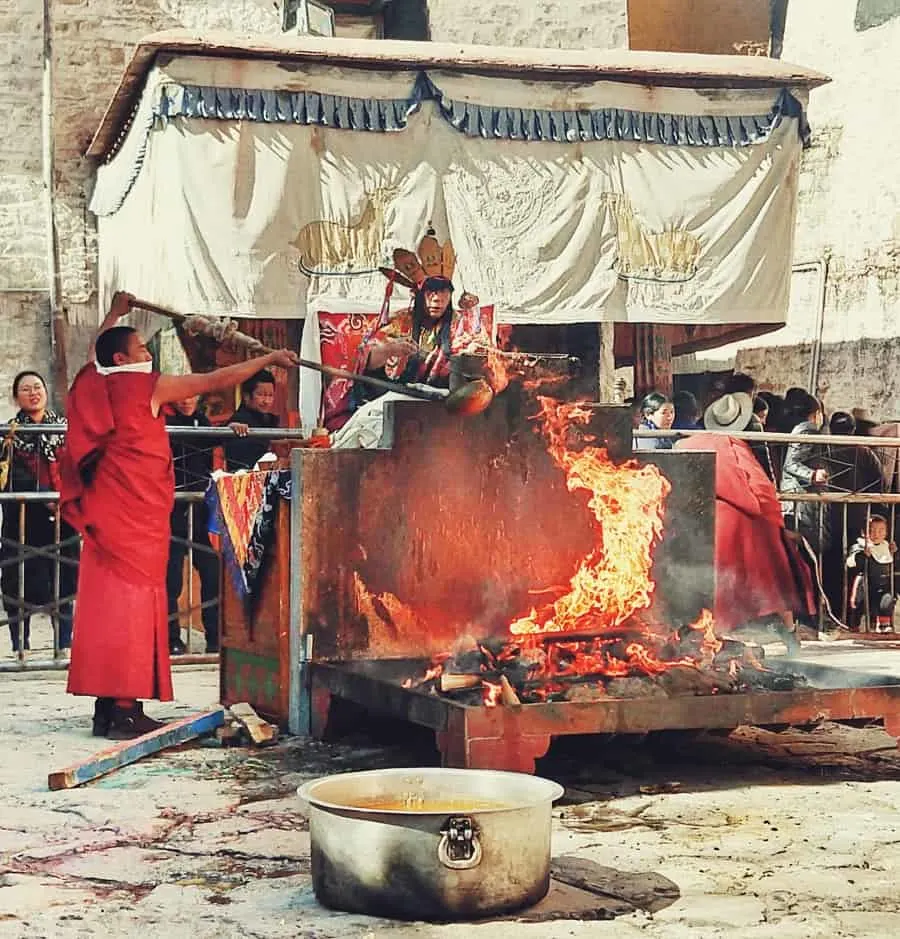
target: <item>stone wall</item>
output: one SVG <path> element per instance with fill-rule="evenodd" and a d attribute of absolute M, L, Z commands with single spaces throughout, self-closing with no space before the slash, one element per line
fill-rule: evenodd
<path fill-rule="evenodd" d="M 813 132 L 811 148 L 804 153 L 801 169 L 795 262 L 828 260 L 818 388 L 829 410 L 859 408 L 876 418 L 900 416 L 900 385 L 892 379 L 900 353 L 900 178 L 897 155 L 900 150 L 900 125 L 894 113 L 900 89 L 897 51 L 900 47 L 900 3 L 859 0 L 789 0 L 782 57 L 831 75 L 833 82 L 812 92 L 808 113 Z M 777 389 L 807 381 L 819 307 L 808 273 L 796 275 L 788 327 L 760 339 L 705 355 L 703 362 L 681 363 L 680 370 L 717 369 L 733 364 Z"/>
<path fill-rule="evenodd" d="M 491 45 L 560 48 L 627 48 L 627 0 L 501 0 L 486 4 L 481 0 L 427 0 L 431 40 Z"/>
<path fill-rule="evenodd" d="M 42 373 L 50 385 L 51 377 L 49 368 L 50 354 L 49 305 L 47 294 L 39 291 L 0 294 L 0 399 L 0 421 L 5 421 L 15 413 L 16 408 L 12 401 L 11 392 L 12 378 L 21 370 L 27 368 L 35 369 Z"/>
<path fill-rule="evenodd" d="M 46 285 L 45 209 L 42 192 L 41 97 L 42 69 L 42 41 L 41 0 L 0 0 L 0 123 L 6 130 L 0 150 L 0 290 L 40 289 Z"/>

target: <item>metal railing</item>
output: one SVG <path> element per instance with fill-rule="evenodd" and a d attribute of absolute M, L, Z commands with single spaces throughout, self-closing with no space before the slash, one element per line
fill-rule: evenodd
<path fill-rule="evenodd" d="M 821 629 L 831 629 L 839 623 L 865 633 L 877 626 L 878 614 L 872 607 L 870 589 L 860 589 L 858 603 L 853 604 L 854 568 L 848 567 L 848 557 L 854 544 L 868 529 L 872 516 L 877 514 L 887 520 L 889 541 L 898 541 L 897 508 L 900 503 L 900 493 L 870 488 L 838 487 L 842 473 L 831 473 L 827 482 L 810 487 L 810 491 L 778 491 L 788 528 L 802 533 L 813 550 L 822 588 L 818 593 L 817 625 Z M 714 432 L 719 435 L 782 448 L 794 444 L 810 444 L 823 450 L 819 459 L 824 469 L 856 467 L 855 461 L 841 457 L 841 452 L 851 450 L 851 456 L 859 447 L 868 449 L 881 467 L 885 451 L 900 449 L 900 438 L 815 434 L 798 434 L 746 432 L 734 433 Z M 713 432 L 704 430 L 663 431 L 635 429 L 633 436 L 638 439 L 676 439 Z M 892 596 L 896 597 L 900 591 L 900 560 L 891 554 L 889 573 Z M 814 505 L 814 517 L 800 524 L 798 506 Z"/>
<path fill-rule="evenodd" d="M 58 492 L 3 492 L 0 497 L 4 518 L 0 555 L 0 571 L 3 575 L 3 613 L 0 624 L 13 627 L 10 637 L 18 647 L 14 661 L 0 661 L 0 671 L 68 667 L 64 649 L 72 618 L 78 558 L 78 536 L 59 521 Z M 872 623 L 872 611 L 867 607 L 851 611 L 849 602 L 851 585 L 845 560 L 863 517 L 865 526 L 876 511 L 887 518 L 891 537 L 896 537 L 897 507 L 900 503 L 900 493 L 833 490 L 829 491 L 778 493 L 781 502 L 796 506 L 804 502 L 817 505 L 815 528 L 823 535 L 828 521 L 841 538 L 827 550 L 821 537 L 815 551 L 821 569 L 833 579 L 836 574 L 835 556 L 840 556 L 840 585 L 833 581 L 824 585 L 839 602 L 835 613 L 842 622 L 854 611 L 862 630 Z M 216 661 L 216 657 L 195 652 L 193 640 L 195 617 L 215 608 L 221 617 L 221 591 L 216 598 L 196 602 L 193 573 L 196 555 L 217 556 L 216 550 L 196 541 L 193 510 L 187 511 L 187 537 L 172 536 L 172 545 L 184 551 L 189 573 L 187 584 L 187 609 L 170 615 L 170 619 L 187 615 L 187 655 L 172 657 L 173 665 Z M 727 435 L 748 441 L 780 445 L 801 442 L 831 447 L 866 447 L 875 451 L 900 448 L 900 438 L 875 438 L 826 435 L 800 435 L 744 432 Z M 42 614 L 50 616 L 53 638 L 51 659 L 33 659 L 25 648 L 26 620 Z M 171 436 L 212 440 L 219 444 L 233 435 L 227 428 L 188 428 L 168 427 Z M 26 595 L 26 573 L 40 561 L 44 561 L 44 599 L 33 603 Z M 44 506 L 53 532 L 51 537 L 29 538 L 29 510 Z M 250 428 L 249 436 L 267 439 L 304 439 L 300 429 L 276 428 L 272 429 Z M 65 425 L 26 425 L 15 428 L 17 434 L 65 433 Z M 634 431 L 635 438 L 677 438 L 707 431 Z M 195 503 L 204 499 L 202 491 L 176 492 L 176 503 Z M 899 565 L 891 564 L 891 583 L 896 594 Z M 828 614 L 820 602 L 819 623 L 824 624 Z M 14 524 L 5 519 L 10 507 L 16 512 Z M 0 437 L 10 429 L 8 425 L 0 425 Z M 858 510 L 851 512 L 852 507 L 864 507 L 864 517 Z"/>
<path fill-rule="evenodd" d="M 60 519 L 58 492 L 46 491 L 0 492 L 0 508 L 3 518 L 0 534 L 0 571 L 2 600 L 0 627 L 7 627 L 14 655 L 13 660 L 0 660 L 0 672 L 68 668 L 67 648 L 71 640 L 81 537 Z M 199 650 L 195 636 L 198 618 L 211 626 L 208 610 L 215 610 L 216 634 L 221 635 L 221 560 L 218 552 L 210 545 L 204 533 L 195 531 L 194 505 L 204 502 L 204 491 L 176 491 L 175 505 L 186 505 L 186 533 L 171 535 L 170 550 L 182 555 L 180 582 L 186 565 L 188 577 L 184 586 L 186 606 L 168 614 L 169 623 L 186 621 L 186 653 L 172 657 L 173 666 L 217 662 L 218 654 Z M 208 440 L 213 447 L 234 436 L 227 427 L 199 428 L 168 426 L 170 436 Z M 216 559 L 218 588 L 214 597 L 196 599 L 194 575 L 210 557 Z M 33 620 L 40 615 L 51 619 L 52 651 L 46 647 L 46 633 L 43 639 L 44 647 L 31 654 L 32 627 L 42 626 Z M 266 439 L 303 439 L 303 431 L 285 428 L 249 428 L 248 436 Z M 18 435 L 65 434 L 66 425 L 20 425 L 14 429 Z M 0 424 L 0 440 L 11 430 L 9 424 Z"/>

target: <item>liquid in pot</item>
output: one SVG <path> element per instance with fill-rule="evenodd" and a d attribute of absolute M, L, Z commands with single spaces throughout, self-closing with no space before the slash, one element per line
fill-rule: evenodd
<path fill-rule="evenodd" d="M 440 798 L 428 799 L 422 796 L 411 796 L 405 797 L 367 796 L 349 798 L 345 803 L 350 807 L 376 811 L 386 811 L 409 812 L 425 814 L 458 813 L 465 813 L 490 810 L 513 809 L 513 805 L 493 800 L 466 798 Z"/>

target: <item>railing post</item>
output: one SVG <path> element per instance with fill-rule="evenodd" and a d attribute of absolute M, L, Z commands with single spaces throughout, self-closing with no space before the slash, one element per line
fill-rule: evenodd
<path fill-rule="evenodd" d="M 193 552 L 194 533 L 193 524 L 193 501 L 187 500 L 187 553 L 186 558 L 188 567 L 187 574 L 187 594 L 188 612 L 187 635 L 187 654 L 192 654 L 192 638 L 194 622 L 194 602 L 193 579 L 194 575 Z"/>
<path fill-rule="evenodd" d="M 51 614 L 51 622 L 53 630 L 53 655 L 55 660 L 61 657 L 60 636 L 61 623 L 60 592 L 60 533 L 61 533 L 59 505 L 57 502 L 56 509 L 53 513 L 54 523 L 54 543 L 55 553 L 53 565 L 53 608 Z M 49 511 L 50 502 L 47 506 Z"/>
<path fill-rule="evenodd" d="M 25 634 L 26 630 L 25 607 L 25 556 L 26 534 L 26 504 L 23 500 L 18 505 L 18 552 L 18 604 L 17 613 L 18 651 L 17 659 L 24 664 L 25 658 Z"/>
<path fill-rule="evenodd" d="M 291 459 L 292 495 L 290 506 L 290 541 L 289 564 L 290 597 L 289 648 L 290 661 L 289 676 L 289 701 L 288 728 L 290 733 L 299 736 L 311 736 L 311 683 L 310 676 L 312 636 L 307 634 L 303 613 L 302 545 L 303 533 L 302 450 L 295 448 L 290 451 Z"/>

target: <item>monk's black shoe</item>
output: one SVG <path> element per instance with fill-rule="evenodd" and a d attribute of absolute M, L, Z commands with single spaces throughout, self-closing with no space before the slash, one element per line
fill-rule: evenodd
<path fill-rule="evenodd" d="M 105 737 L 114 740 L 127 740 L 150 733 L 163 727 L 163 723 L 156 721 L 144 714 L 142 706 L 139 701 L 128 707 L 113 703 L 110 725 Z"/>
<path fill-rule="evenodd" d="M 111 698 L 96 698 L 95 703 L 93 721 L 92 735 L 98 737 L 106 737 L 111 727 L 112 719 L 112 713 L 114 706 L 114 700 Z"/>

